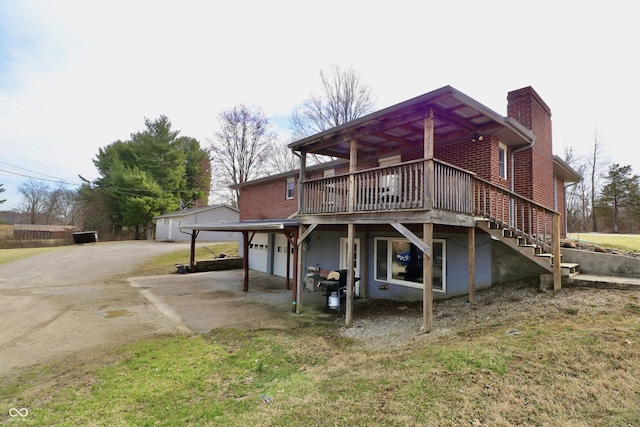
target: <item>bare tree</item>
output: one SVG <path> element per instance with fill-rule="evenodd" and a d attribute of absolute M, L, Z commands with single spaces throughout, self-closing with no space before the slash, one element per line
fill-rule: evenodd
<path fill-rule="evenodd" d="M 300 158 L 293 153 L 288 147 L 286 143 L 284 144 L 275 144 L 272 155 L 270 157 L 268 162 L 270 171 L 276 173 L 283 173 L 298 169 L 300 166 Z"/>
<path fill-rule="evenodd" d="M 47 224 L 49 196 L 49 189 L 47 185 L 41 182 L 31 179 L 18 186 L 18 191 L 22 194 L 23 198 L 19 208 L 20 212 L 22 213 L 29 224 Z"/>
<path fill-rule="evenodd" d="M 571 183 L 565 185 L 565 196 L 567 225 L 568 231 L 584 231 L 585 221 L 588 215 L 589 198 L 585 195 L 588 194 L 588 189 L 583 178 L 579 182 Z M 565 145 L 564 150 L 564 161 L 583 177 L 586 170 L 586 162 L 584 158 L 575 154 L 574 149 Z"/>
<path fill-rule="evenodd" d="M 79 205 L 77 202 L 76 192 L 68 189 L 66 187 L 62 182 L 57 187 L 49 192 L 47 214 L 48 218 L 47 222 L 68 225 L 74 225 L 78 224 L 80 214 L 79 209 Z"/>
<path fill-rule="evenodd" d="M 319 94 L 313 94 L 300 105 L 295 107 L 290 115 L 290 125 L 295 139 L 300 139 L 343 124 L 363 116 L 373 111 L 375 105 L 370 86 L 362 82 L 352 66 L 345 70 L 337 65 L 331 64 L 329 71 L 320 71 L 321 84 Z"/>
<path fill-rule="evenodd" d="M 0 194 L 4 192 L 5 192 L 4 184 L 0 184 Z M 6 199 L 0 199 L 0 204 L 4 204 L 2 203 L 6 202 Z"/>
<path fill-rule="evenodd" d="M 600 181 L 603 174 L 602 170 L 606 165 L 606 160 L 603 158 L 605 149 L 603 136 L 596 127 L 594 130 L 593 148 L 588 163 L 590 178 L 591 189 L 590 193 L 591 201 L 591 215 L 593 232 L 597 232 L 597 224 L 596 203 L 598 196 L 598 188 L 600 185 Z"/>
<path fill-rule="evenodd" d="M 240 191 L 236 189 L 230 190 L 229 185 L 240 184 L 265 174 L 267 170 L 267 160 L 273 151 L 273 147 L 277 139 L 277 135 L 272 129 L 272 125 L 262 109 L 241 104 L 219 114 L 220 128 L 215 134 L 215 139 L 209 141 L 211 148 L 212 172 L 212 194 L 214 198 L 238 207 Z"/>

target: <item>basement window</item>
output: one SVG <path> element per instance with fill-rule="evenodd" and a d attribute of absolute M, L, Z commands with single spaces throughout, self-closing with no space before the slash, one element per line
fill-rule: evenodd
<path fill-rule="evenodd" d="M 423 254 L 421 250 L 405 239 L 375 238 L 375 280 L 410 287 L 422 289 L 423 285 Z M 440 239 L 433 239 L 432 251 L 433 261 L 433 291 L 446 293 L 446 240 Z"/>

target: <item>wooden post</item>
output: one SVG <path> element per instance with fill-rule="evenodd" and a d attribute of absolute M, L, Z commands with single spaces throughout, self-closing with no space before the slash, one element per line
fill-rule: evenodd
<path fill-rule="evenodd" d="M 189 271 L 193 273 L 194 271 L 195 273 L 195 242 L 197 237 L 199 233 L 199 230 L 192 230 L 191 239 L 190 250 L 190 254 Z"/>
<path fill-rule="evenodd" d="M 468 232 L 468 253 L 469 275 L 469 302 L 472 303 L 475 298 L 475 227 L 469 227 Z"/>
<path fill-rule="evenodd" d="M 301 297 L 301 291 L 303 280 L 302 278 L 303 274 L 303 252 L 301 255 L 301 246 L 304 239 L 304 226 L 300 225 L 298 228 L 298 234 L 296 235 L 295 250 L 294 258 L 296 271 L 294 275 L 296 283 L 294 287 L 295 291 L 292 303 L 293 304 L 292 311 L 299 314 L 302 310 Z"/>
<path fill-rule="evenodd" d="M 423 257 L 423 324 L 420 330 L 424 333 L 432 332 L 433 314 L 433 255 L 426 256 L 426 253 Z M 430 248 L 432 248 L 433 242 L 433 223 L 425 223 L 423 226 L 423 239 L 426 245 Z"/>
<path fill-rule="evenodd" d="M 349 328 L 353 326 L 353 305 L 354 283 L 354 255 L 355 233 L 355 223 L 348 223 L 348 238 L 347 261 L 347 278 L 346 301 L 345 322 L 345 326 Z"/>
<path fill-rule="evenodd" d="M 243 231 L 243 274 L 244 272 L 243 279 L 243 292 L 247 292 L 249 288 L 249 237 L 247 231 Z"/>
<path fill-rule="evenodd" d="M 350 172 L 349 179 L 349 188 L 348 192 L 349 196 L 349 204 L 348 208 L 350 213 L 354 211 L 356 193 L 355 188 L 355 176 L 354 174 L 357 170 L 357 140 L 353 139 L 350 142 L 350 161 L 349 168 Z"/>
<path fill-rule="evenodd" d="M 286 251 L 287 255 L 286 262 L 286 290 L 291 290 L 291 283 L 290 285 L 291 279 L 290 275 L 291 261 L 290 257 L 291 253 L 291 240 L 289 236 L 285 230 L 285 235 L 287 238 L 287 246 Z"/>
<path fill-rule="evenodd" d="M 429 109 L 429 115 L 424 120 L 424 157 L 425 161 L 424 170 L 424 197 L 425 209 L 429 210 L 433 209 L 434 185 L 434 120 L 433 109 Z"/>
<path fill-rule="evenodd" d="M 298 184 L 298 213 L 302 213 L 303 211 L 304 190 L 303 183 L 306 173 L 306 153 L 302 151 L 300 159 L 300 164 Z"/>
<path fill-rule="evenodd" d="M 354 277 L 354 256 L 355 234 L 355 224 L 351 221 L 348 225 L 348 237 L 347 260 L 347 280 L 346 299 L 345 322 L 346 327 L 352 327 L 353 321 Z M 353 212 L 356 201 L 355 180 L 355 173 L 357 170 L 357 140 L 353 138 L 350 142 L 349 185 L 349 212 Z"/>
<path fill-rule="evenodd" d="M 561 256 L 560 233 L 560 215 L 555 213 L 552 214 L 553 220 L 553 233 L 552 237 L 553 251 L 553 260 L 554 290 L 559 290 L 561 287 L 562 274 L 561 267 L 562 256 Z"/>

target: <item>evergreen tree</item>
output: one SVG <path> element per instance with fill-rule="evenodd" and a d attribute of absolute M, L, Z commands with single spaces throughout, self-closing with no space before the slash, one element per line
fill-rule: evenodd
<path fill-rule="evenodd" d="M 141 238 L 143 232 L 151 233 L 153 217 L 193 205 L 206 205 L 211 179 L 208 152 L 202 149 L 198 141 L 193 138 L 179 136 L 179 131 L 173 131 L 169 119 L 164 115 L 155 120 L 145 119 L 145 130 L 131 134 L 131 139 L 127 141 L 117 141 L 99 150 L 94 163 L 100 175 L 93 183 L 82 188 L 82 199 L 85 203 L 98 202 L 107 209 L 112 228 L 117 235 L 124 226 L 135 231 L 137 238 Z M 103 192 L 103 197 L 94 197 L 91 192 Z"/>
<path fill-rule="evenodd" d="M 601 189 L 600 205 L 607 208 L 611 215 L 611 219 L 613 231 L 617 233 L 619 230 L 619 225 L 624 213 L 634 217 L 640 205 L 640 176 L 632 174 L 631 165 L 621 166 L 618 164 L 611 164 L 605 179 L 605 184 Z"/>

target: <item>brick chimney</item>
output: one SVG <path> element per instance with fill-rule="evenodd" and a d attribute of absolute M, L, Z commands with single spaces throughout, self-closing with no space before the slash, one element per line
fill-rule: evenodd
<path fill-rule="evenodd" d="M 551 110 L 531 86 L 509 92 L 507 98 L 508 103 L 507 110 L 507 116 L 515 119 L 535 134 L 535 141 L 533 147 L 526 149 L 515 154 L 514 163 L 514 173 L 515 179 L 514 188 L 516 192 L 536 202 L 553 209 L 554 205 L 553 182 L 553 159 Z M 517 146 L 510 150 L 518 150 Z"/>

